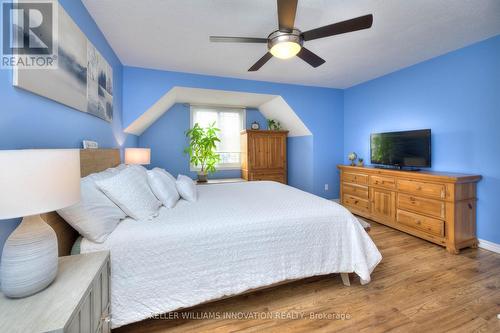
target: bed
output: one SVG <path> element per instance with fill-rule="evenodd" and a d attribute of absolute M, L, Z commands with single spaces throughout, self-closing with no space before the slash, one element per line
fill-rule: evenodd
<path fill-rule="evenodd" d="M 195 203 L 180 200 L 174 209 L 161 208 L 158 217 L 144 221 L 137 221 L 129 218 L 122 221 L 104 243 L 99 244 L 83 239 L 80 246 L 82 253 L 104 250 L 111 250 L 111 292 L 112 324 L 114 328 L 161 314 L 275 284 L 285 281 L 332 273 L 354 273 L 358 275 L 362 284 L 369 282 L 371 272 L 381 260 L 381 256 L 375 245 L 354 216 L 340 205 L 288 186 L 274 182 L 262 181 L 198 186 L 198 199 Z M 47 219 L 58 220 L 57 224 L 62 225 L 62 221 L 53 215 Z M 58 234 L 67 234 L 70 230 Z"/>

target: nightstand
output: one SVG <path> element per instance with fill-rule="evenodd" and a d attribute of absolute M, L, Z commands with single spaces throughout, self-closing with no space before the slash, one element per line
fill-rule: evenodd
<path fill-rule="evenodd" d="M 224 179 L 208 179 L 208 181 L 206 182 L 201 182 L 203 183 L 197 182 L 198 185 L 221 184 L 230 183 L 244 182 L 248 181 L 242 178 L 226 178 Z"/>
<path fill-rule="evenodd" d="M 110 332 L 110 264 L 108 251 L 104 251 L 77 255 L 60 257 L 57 277 L 51 285 L 38 293 L 28 297 L 19 299 L 10 299 L 0 293 L 0 332 L 65 332 L 72 333 L 97 332 L 101 333 Z"/>

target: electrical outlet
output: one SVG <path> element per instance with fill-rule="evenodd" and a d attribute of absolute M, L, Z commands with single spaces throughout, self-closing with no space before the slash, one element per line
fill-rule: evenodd
<path fill-rule="evenodd" d="M 325 184 L 324 187 L 325 191 L 328 191 L 329 189 L 329 184 Z"/>

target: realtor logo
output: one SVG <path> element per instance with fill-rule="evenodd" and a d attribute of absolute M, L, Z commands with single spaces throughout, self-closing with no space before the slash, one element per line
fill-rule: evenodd
<path fill-rule="evenodd" d="M 7 68 L 16 67 L 19 69 L 34 69 L 45 68 L 49 69 L 57 67 L 57 40 L 56 36 L 57 30 L 57 3 L 50 0 L 35 1 L 17 0 L 18 1 L 2 2 L 2 55 L 1 68 Z"/>

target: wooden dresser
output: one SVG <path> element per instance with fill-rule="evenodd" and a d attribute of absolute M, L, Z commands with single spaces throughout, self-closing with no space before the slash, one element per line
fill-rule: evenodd
<path fill-rule="evenodd" d="M 447 173 L 419 171 L 419 172 L 371 168 L 373 167 L 357 167 L 340 165 L 340 202 L 353 213 L 446 247 L 449 252 L 457 254 L 461 248 L 477 246 L 476 227 L 476 185 L 482 176 Z"/>
<path fill-rule="evenodd" d="M 261 180 L 270 180 L 287 184 L 287 137 L 288 131 L 251 130 L 245 130 L 241 132 L 241 144 L 242 178 L 250 181 Z"/>

